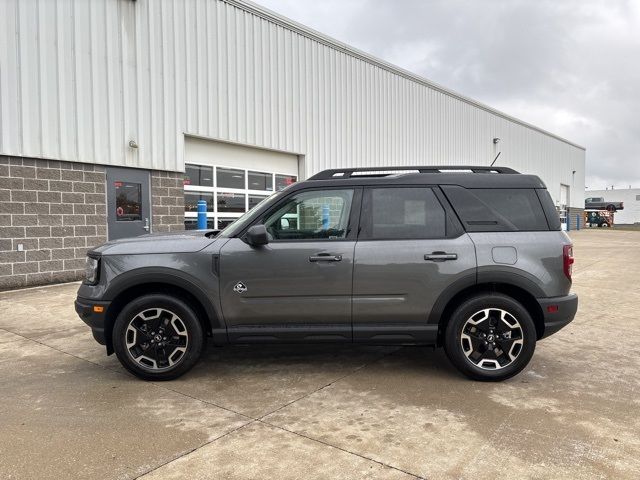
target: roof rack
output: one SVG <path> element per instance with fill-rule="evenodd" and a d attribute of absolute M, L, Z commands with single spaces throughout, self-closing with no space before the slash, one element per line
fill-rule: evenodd
<path fill-rule="evenodd" d="M 506 174 L 518 174 L 519 172 L 507 167 L 481 166 L 389 166 L 385 167 L 368 167 L 352 168 L 330 169 L 319 172 L 308 179 L 311 180 L 346 179 L 356 177 L 380 177 L 394 175 L 404 171 L 411 172 L 416 172 L 424 174 L 431 173 L 473 173 Z"/>

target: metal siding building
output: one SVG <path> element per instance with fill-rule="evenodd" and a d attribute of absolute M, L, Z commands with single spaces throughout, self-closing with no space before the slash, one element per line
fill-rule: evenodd
<path fill-rule="evenodd" d="M 581 208 L 583 202 L 585 155 L 584 148 L 425 80 L 246 1 L 230 0 L 48 0 L 1 0 L 0 5 L 0 153 L 18 166 L 38 169 L 52 166 L 34 158 L 66 162 L 52 165 L 62 172 L 49 181 L 79 181 L 77 176 L 63 174 L 71 162 L 94 167 L 93 173 L 109 174 L 106 166 L 139 168 L 151 172 L 150 230 L 181 228 L 176 213 L 182 202 L 176 199 L 186 163 L 203 163 L 187 158 L 194 142 L 210 141 L 214 152 L 219 141 L 253 148 L 257 159 L 266 151 L 280 152 L 298 161 L 297 178 L 303 178 L 328 167 L 424 164 L 462 164 L 489 165 L 500 152 L 498 163 L 543 178 L 557 204 L 565 191 L 567 207 Z M 97 184 L 85 194 L 104 194 L 96 174 L 88 178 Z M 96 238 L 108 233 L 95 218 Z M 28 214 L 15 206 L 3 208 L 10 214 Z M 94 214 L 108 216 L 109 207 L 99 207 Z M 6 180 L 3 189 L 13 190 L 17 182 Z M 211 164 L 230 166 L 213 158 Z M 271 171 L 267 159 L 264 170 Z"/>

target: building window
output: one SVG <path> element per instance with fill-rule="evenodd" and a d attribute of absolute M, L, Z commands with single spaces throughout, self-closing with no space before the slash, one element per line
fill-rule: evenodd
<path fill-rule="evenodd" d="M 196 230 L 197 228 L 197 218 L 186 218 L 184 223 L 185 225 L 185 230 Z M 208 218 L 207 221 L 207 229 L 215 229 L 215 219 L 213 218 Z"/>
<path fill-rule="evenodd" d="M 249 200 L 249 204 L 248 206 L 249 210 L 256 206 L 259 203 L 263 200 L 269 196 L 263 195 L 249 195 L 248 200 Z"/>
<path fill-rule="evenodd" d="M 198 201 L 203 200 L 207 202 L 207 212 L 214 212 L 213 199 L 213 194 L 208 192 L 185 192 L 185 211 L 190 212 L 197 212 Z"/>
<path fill-rule="evenodd" d="M 141 216 L 142 194 L 141 184 L 121 181 L 116 181 L 115 184 L 116 206 L 116 221 L 141 221 Z"/>
<path fill-rule="evenodd" d="M 190 165 L 186 165 L 185 172 L 186 172 L 185 176 L 184 185 L 204 186 L 209 187 L 213 187 L 213 167 L 208 166 Z"/>
<path fill-rule="evenodd" d="M 232 193 L 226 192 L 221 192 L 217 194 L 217 212 L 227 212 L 244 213 L 246 210 L 246 196 L 243 194 Z"/>
<path fill-rule="evenodd" d="M 293 183 L 297 180 L 296 176 L 283 174 L 275 172 L 248 170 L 221 166 L 213 166 L 190 164 L 186 164 L 184 185 L 185 193 L 185 229 L 197 229 L 197 205 L 199 200 L 205 200 L 207 204 L 207 228 L 214 229 L 223 229 L 267 197 L 272 194 L 275 189 L 280 190 Z"/>
<path fill-rule="evenodd" d="M 248 171 L 248 189 L 253 190 L 273 191 L 273 174 L 269 173 Z"/>
<path fill-rule="evenodd" d="M 295 176 L 281 175 L 275 175 L 275 179 L 276 189 L 278 191 L 280 191 L 297 181 L 297 179 Z"/>
<path fill-rule="evenodd" d="M 245 172 L 244 170 L 216 167 L 216 173 L 217 187 L 222 188 L 245 189 Z"/>
<path fill-rule="evenodd" d="M 636 195 L 636 201 L 640 201 L 640 195 Z"/>

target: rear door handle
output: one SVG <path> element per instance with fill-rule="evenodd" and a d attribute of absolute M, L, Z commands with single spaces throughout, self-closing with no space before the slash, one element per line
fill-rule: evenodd
<path fill-rule="evenodd" d="M 440 262 L 450 260 L 455 260 L 458 258 L 456 253 L 449 253 L 438 251 L 427 254 L 424 255 L 424 259 L 428 261 Z"/>
<path fill-rule="evenodd" d="M 337 262 L 342 260 L 342 255 L 335 255 L 327 253 L 318 253 L 320 254 L 313 255 L 309 257 L 309 261 L 312 262 Z"/>

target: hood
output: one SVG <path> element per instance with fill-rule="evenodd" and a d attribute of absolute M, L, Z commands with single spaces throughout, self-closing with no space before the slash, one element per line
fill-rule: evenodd
<path fill-rule="evenodd" d="M 166 233 L 150 234 L 129 238 L 110 241 L 92 250 L 93 253 L 105 255 L 159 254 L 172 253 L 185 253 L 196 252 L 201 250 L 213 242 L 218 232 L 217 230 L 190 230 Z"/>

